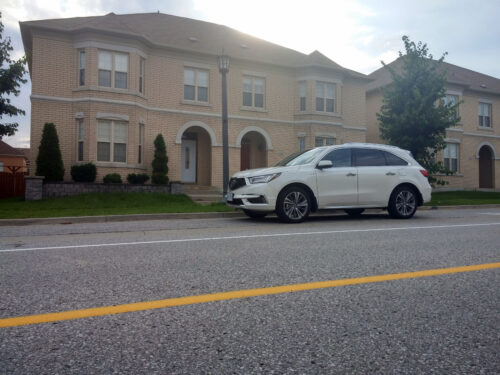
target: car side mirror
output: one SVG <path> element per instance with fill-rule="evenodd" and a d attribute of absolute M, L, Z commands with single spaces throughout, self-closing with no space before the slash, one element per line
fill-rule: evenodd
<path fill-rule="evenodd" d="M 318 163 L 317 168 L 323 170 L 321 169 L 329 168 L 333 167 L 333 164 L 331 160 L 322 160 Z"/>

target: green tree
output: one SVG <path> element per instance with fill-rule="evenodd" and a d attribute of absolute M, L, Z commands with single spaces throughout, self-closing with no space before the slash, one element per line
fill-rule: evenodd
<path fill-rule="evenodd" d="M 417 161 L 432 175 L 439 173 L 451 173 L 443 167 L 442 163 L 436 161 L 436 154 L 445 148 L 445 129 L 454 126 L 461 120 L 456 114 L 458 104 L 446 104 L 444 100 L 446 95 L 445 89 L 446 75 L 443 63 L 446 52 L 439 60 L 434 60 L 432 54 L 429 54 L 427 45 L 421 42 L 413 43 L 407 36 L 403 36 L 406 54 L 399 53 L 401 66 L 400 72 L 383 62 L 383 66 L 388 70 L 392 78 L 392 83 L 383 89 L 383 103 L 377 116 L 379 123 L 381 137 L 391 144 L 411 151 Z M 429 181 L 443 184 L 444 182 L 432 177 Z"/>
<path fill-rule="evenodd" d="M 10 117 L 18 115 L 24 115 L 25 111 L 12 105 L 11 100 L 7 97 L 10 95 L 19 96 L 19 85 L 28 82 L 23 77 L 26 71 L 25 67 L 26 61 L 25 57 L 15 61 L 10 58 L 10 53 L 13 49 L 10 38 L 3 39 L 3 35 L 4 27 L 1 21 L 1 11 L 0 14 L 0 120 L 5 115 Z M 17 130 L 18 122 L 12 122 L 4 123 L 0 123 L 0 140 L 5 136 L 13 136 Z"/>
<path fill-rule="evenodd" d="M 62 158 L 59 146 L 59 142 L 56 128 L 53 123 L 45 123 L 42 134 L 41 143 L 40 141 L 38 156 L 36 162 L 37 166 L 36 171 L 36 176 L 45 176 L 45 181 L 62 181 L 64 176 L 64 170 Z"/>
<path fill-rule="evenodd" d="M 152 169 L 153 167 L 152 176 L 152 184 L 160 184 L 164 185 L 168 183 L 168 179 L 167 175 L 168 171 L 168 158 L 166 152 L 166 145 L 162 134 L 158 134 L 154 141 L 155 150 L 154 154 L 154 158 L 152 162 Z"/>

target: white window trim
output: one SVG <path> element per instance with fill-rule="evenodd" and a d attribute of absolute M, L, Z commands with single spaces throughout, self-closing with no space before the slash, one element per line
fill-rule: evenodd
<path fill-rule="evenodd" d="M 267 93 L 266 95 L 267 89 L 267 80 L 265 76 L 247 75 L 243 73 L 242 80 L 242 102 L 243 100 L 243 93 L 247 92 L 249 91 L 244 91 L 244 79 L 246 78 L 251 79 L 251 86 L 252 90 L 251 92 L 252 104 L 249 106 L 242 103 L 242 109 L 249 109 L 259 111 L 266 111 L 267 105 L 266 107 Z M 256 94 L 255 89 L 255 85 L 254 80 L 257 79 L 263 80 L 263 85 L 264 89 L 263 96 L 263 106 L 261 107 L 255 106 L 255 96 Z"/>
<path fill-rule="evenodd" d="M 103 161 L 97 160 L 97 154 L 98 150 L 96 150 L 96 163 L 112 163 L 116 165 L 126 165 L 128 160 L 129 136 L 128 138 L 129 124 L 127 121 L 120 120 L 100 119 L 104 121 L 108 121 L 111 123 L 110 140 L 109 138 L 110 148 L 110 161 Z M 114 139 L 115 123 L 119 122 L 127 124 L 127 139 L 125 145 L 126 145 L 125 152 L 125 162 L 118 161 L 114 161 Z M 98 129 L 97 128 L 96 136 L 97 140 L 96 141 L 96 146 L 100 142 Z M 99 120 L 97 123 L 97 127 L 99 127 Z"/>
<path fill-rule="evenodd" d="M 488 115 L 489 121 L 489 126 L 479 125 L 479 122 L 476 126 L 480 129 L 493 129 L 493 113 L 492 115 L 493 109 L 493 102 L 489 100 L 485 99 L 479 99 L 478 102 L 478 123 L 479 121 L 479 107 L 481 104 L 489 106 L 489 117 Z"/>
<path fill-rule="evenodd" d="M 77 150 L 76 160 L 77 162 L 81 162 L 85 160 L 84 156 L 85 138 L 85 123 L 83 118 L 78 118 L 76 119 L 77 127 L 76 129 L 77 133 L 77 138 L 76 136 L 77 141 L 77 145 L 76 152 Z M 80 141 L 82 144 L 82 151 L 81 160 L 80 157 L 80 152 L 79 154 L 80 146 Z M 82 138 L 80 138 L 80 127 L 82 127 Z"/>
<path fill-rule="evenodd" d="M 182 103 L 187 104 L 195 104 L 207 106 L 210 106 L 210 69 L 197 67 L 193 67 L 192 65 L 184 65 L 184 78 L 185 76 L 185 70 L 193 70 L 195 74 L 194 79 L 195 98 L 193 100 L 189 99 L 185 99 L 185 89 L 186 83 L 183 84 L 183 98 Z M 202 101 L 198 100 L 198 89 L 197 78 L 200 71 L 206 72 L 208 74 L 207 89 L 207 101 Z M 203 64 L 198 64 L 201 65 Z"/>
<path fill-rule="evenodd" d="M 87 55 L 85 50 L 83 49 L 79 49 L 78 52 L 78 87 L 81 87 L 86 86 L 87 80 L 87 60 Z M 84 66 L 81 65 L 82 60 L 81 55 L 83 54 L 84 56 Z M 82 85 L 81 79 L 82 71 L 83 69 L 83 83 Z"/>
<path fill-rule="evenodd" d="M 314 90 L 314 103 L 313 112 L 316 113 L 324 114 L 329 115 L 337 115 L 339 114 L 338 109 L 338 104 L 339 106 L 338 99 L 337 84 L 333 82 L 329 82 L 324 80 L 319 80 L 321 81 L 315 81 Z M 324 86 L 324 96 L 322 97 L 324 101 L 324 110 L 318 110 L 317 107 L 317 98 L 318 100 L 317 91 L 317 87 L 318 83 L 325 84 L 333 84 L 334 86 L 333 108 L 332 112 L 326 110 L 326 99 L 328 99 L 326 96 L 326 86 Z"/>
<path fill-rule="evenodd" d="M 98 50 L 97 63 L 98 85 L 99 88 L 118 90 L 123 91 L 129 90 L 130 86 L 130 53 L 114 50 L 110 50 L 100 49 Z M 99 84 L 99 70 L 99 53 L 102 52 L 111 53 L 111 79 L 110 86 L 103 86 Z M 116 87 L 115 73 L 117 72 L 116 68 L 115 57 L 117 54 L 122 55 L 127 55 L 127 72 L 126 87 L 122 88 Z M 122 73 L 122 71 L 117 71 Z"/>
<path fill-rule="evenodd" d="M 446 158 L 446 156 L 445 152 L 446 148 L 444 149 L 443 150 L 443 165 L 445 165 L 445 159 L 449 159 L 450 161 L 450 168 L 452 164 L 451 161 L 454 159 L 456 159 L 457 168 L 456 171 L 450 170 L 456 174 L 460 172 L 460 142 L 445 142 L 447 143 L 446 147 L 448 147 L 448 145 L 452 145 L 456 147 L 456 158 L 452 158 L 450 157 Z"/>

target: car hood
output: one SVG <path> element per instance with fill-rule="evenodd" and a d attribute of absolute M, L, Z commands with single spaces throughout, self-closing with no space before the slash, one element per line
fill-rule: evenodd
<path fill-rule="evenodd" d="M 256 176 L 267 175 L 275 173 L 281 173 L 285 171 L 289 171 L 298 167 L 294 166 L 280 167 L 282 166 L 278 167 L 273 167 L 254 169 L 246 170 L 235 173 L 232 177 L 237 178 L 253 177 Z"/>

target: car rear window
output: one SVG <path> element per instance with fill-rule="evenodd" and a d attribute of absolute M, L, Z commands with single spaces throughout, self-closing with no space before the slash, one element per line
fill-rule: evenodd
<path fill-rule="evenodd" d="M 408 165 L 408 162 L 401 158 L 389 152 L 385 151 L 383 151 L 386 161 L 386 165 L 391 166 L 401 166 Z"/>

